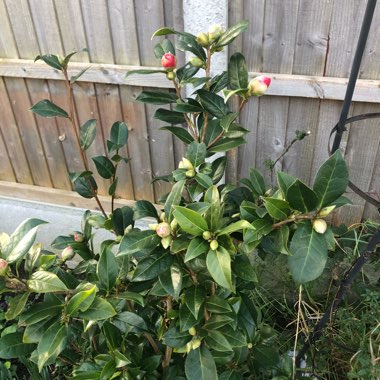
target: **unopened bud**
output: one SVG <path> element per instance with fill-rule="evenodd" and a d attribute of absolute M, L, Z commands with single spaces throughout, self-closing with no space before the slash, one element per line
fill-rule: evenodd
<path fill-rule="evenodd" d="M 189 160 L 186 158 L 182 158 L 183 168 L 187 169 L 188 170 L 194 169 L 194 167 L 190 160 Z"/>
<path fill-rule="evenodd" d="M 212 236 L 211 232 L 209 231 L 204 231 L 202 235 L 203 239 L 206 240 L 210 240 Z"/>
<path fill-rule="evenodd" d="M 148 224 L 148 227 L 152 230 L 156 231 L 157 227 L 158 227 L 158 223 L 153 223 L 155 224 Z"/>
<path fill-rule="evenodd" d="M 325 220 L 323 219 L 315 219 L 313 222 L 313 228 L 317 233 L 324 234 L 327 228 L 327 224 Z"/>
<path fill-rule="evenodd" d="M 194 169 L 189 169 L 191 170 L 187 170 L 185 174 L 187 178 L 192 178 L 194 177 L 196 173 Z"/>
<path fill-rule="evenodd" d="M 127 226 L 124 230 L 124 235 L 128 234 L 133 228 L 132 225 Z"/>
<path fill-rule="evenodd" d="M 216 23 L 209 28 L 208 36 L 211 43 L 212 42 L 219 38 L 222 35 L 223 31 L 222 27 Z"/>
<path fill-rule="evenodd" d="M 159 237 L 164 238 L 170 236 L 171 232 L 171 228 L 168 222 L 163 222 L 157 225 L 156 232 Z"/>
<path fill-rule="evenodd" d="M 207 33 L 203 32 L 199 33 L 198 33 L 196 37 L 196 41 L 199 42 L 197 43 L 203 47 L 207 47 L 209 44 L 209 37 Z"/>
<path fill-rule="evenodd" d="M 166 220 L 166 215 L 164 211 L 163 213 L 161 213 L 160 217 L 159 217 L 161 222 L 167 221 Z"/>
<path fill-rule="evenodd" d="M 4 277 L 6 274 L 8 268 L 8 264 L 6 260 L 4 259 L 0 259 L 0 277 Z"/>
<path fill-rule="evenodd" d="M 170 226 L 171 230 L 175 230 L 178 226 L 178 221 L 174 218 L 170 224 Z"/>
<path fill-rule="evenodd" d="M 250 81 L 248 85 L 248 94 L 251 96 L 260 96 L 264 94 L 267 90 L 271 82 L 271 78 L 270 78 L 266 76 L 262 75 L 257 77 L 250 80 Z"/>
<path fill-rule="evenodd" d="M 194 350 L 200 347 L 201 343 L 201 340 L 198 338 L 194 339 L 193 339 L 191 343 L 192 343 L 191 348 Z"/>
<path fill-rule="evenodd" d="M 196 331 L 195 327 L 191 327 L 188 331 L 190 335 L 195 336 L 197 332 Z"/>
<path fill-rule="evenodd" d="M 336 205 L 331 205 L 333 206 L 329 206 L 321 209 L 318 213 L 318 217 L 325 217 L 331 213 L 336 207 Z"/>
<path fill-rule="evenodd" d="M 247 346 L 248 349 L 252 349 L 253 345 L 252 343 L 248 343 Z"/>
<path fill-rule="evenodd" d="M 67 246 L 62 252 L 61 257 L 63 262 L 64 261 L 71 260 L 74 256 L 75 255 L 75 251 L 73 250 L 71 246 Z"/>
<path fill-rule="evenodd" d="M 218 244 L 217 240 L 212 240 L 210 243 L 210 249 L 214 251 L 218 248 L 219 244 Z"/>
<path fill-rule="evenodd" d="M 172 71 L 168 71 L 166 74 L 167 79 L 170 80 L 174 80 L 176 76 L 176 74 Z"/>
<path fill-rule="evenodd" d="M 166 249 L 170 246 L 170 245 L 172 241 L 172 237 L 171 236 L 167 236 L 161 239 L 161 244 L 165 250 Z"/>
<path fill-rule="evenodd" d="M 192 66 L 201 68 L 202 67 L 205 65 L 205 62 L 201 59 L 197 57 L 193 56 L 194 57 L 191 57 L 189 61 Z"/>
<path fill-rule="evenodd" d="M 76 232 L 74 234 L 74 241 L 79 243 L 84 241 L 84 237 L 82 233 Z"/>
<path fill-rule="evenodd" d="M 174 69 L 176 66 L 176 59 L 175 55 L 169 52 L 170 53 L 167 53 L 162 56 L 161 63 L 162 67 L 166 68 L 167 69 Z"/>

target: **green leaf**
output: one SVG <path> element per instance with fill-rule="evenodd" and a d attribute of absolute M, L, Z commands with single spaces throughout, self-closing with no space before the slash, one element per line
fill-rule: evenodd
<path fill-rule="evenodd" d="M 125 75 L 125 79 L 126 78 L 131 75 L 138 74 L 144 75 L 148 74 L 161 73 L 166 73 L 166 70 L 160 69 L 140 69 L 136 70 L 132 70 L 128 71 Z"/>
<path fill-rule="evenodd" d="M 175 34 L 177 33 L 174 29 L 166 27 L 163 27 L 155 31 L 152 35 L 151 39 L 152 39 L 157 36 L 169 35 L 170 34 Z"/>
<path fill-rule="evenodd" d="M 289 233 L 289 228 L 287 225 L 283 225 L 281 228 L 276 231 L 274 242 L 275 248 L 276 251 L 287 255 L 289 254 L 288 243 L 289 237 L 290 231 Z"/>
<path fill-rule="evenodd" d="M 197 173 L 194 178 L 198 184 L 202 186 L 204 189 L 208 188 L 213 185 L 212 179 L 207 175 L 202 173 Z"/>
<path fill-rule="evenodd" d="M 201 237 L 197 237 L 193 239 L 192 239 L 186 251 L 186 256 L 185 254 L 184 262 L 187 262 L 205 253 L 209 250 L 209 244 Z"/>
<path fill-rule="evenodd" d="M 114 165 L 111 160 L 104 156 L 95 156 L 97 157 L 92 157 L 92 159 L 95 164 L 97 170 L 99 174 L 102 178 L 109 179 L 114 175 L 115 171 L 116 170 Z"/>
<path fill-rule="evenodd" d="M 85 122 L 80 128 L 80 143 L 81 149 L 86 150 L 89 148 L 95 139 L 96 135 L 96 119 L 90 119 Z"/>
<path fill-rule="evenodd" d="M 190 311 L 193 315 L 195 319 L 198 319 L 198 317 L 201 307 L 205 300 L 206 295 L 205 292 L 204 288 L 200 286 L 193 286 L 185 290 L 185 297 L 184 299 L 185 303 Z"/>
<path fill-rule="evenodd" d="M 71 85 L 77 82 L 77 80 L 92 66 L 88 66 L 88 67 L 82 69 L 78 74 L 71 76 L 70 81 L 70 83 Z"/>
<path fill-rule="evenodd" d="M 47 55 L 39 55 L 35 58 L 34 62 L 36 62 L 38 60 L 42 60 L 48 65 L 56 69 L 61 71 L 63 67 L 58 56 L 50 54 L 45 54 Z"/>
<path fill-rule="evenodd" d="M 45 301 L 41 303 L 36 304 L 30 307 L 30 308 L 20 315 L 19 320 L 19 325 L 23 326 L 27 326 L 32 325 L 41 321 L 47 318 L 50 318 L 56 315 L 60 315 L 63 308 L 63 303 L 56 299 L 52 299 L 54 300 Z"/>
<path fill-rule="evenodd" d="M 140 200 L 135 203 L 133 220 L 136 220 L 147 217 L 158 218 L 158 214 L 156 209 L 154 205 L 150 202 L 145 200 Z"/>
<path fill-rule="evenodd" d="M 225 137 L 227 138 L 223 138 L 212 145 L 208 150 L 210 152 L 216 153 L 217 152 L 225 152 L 235 148 L 241 145 L 246 143 L 246 139 L 245 141 L 244 138 L 229 138 Z"/>
<path fill-rule="evenodd" d="M 231 311 L 231 307 L 229 303 L 224 299 L 218 296 L 210 296 L 206 301 L 206 306 L 207 310 L 213 313 L 220 314 L 230 313 Z"/>
<path fill-rule="evenodd" d="M 210 250 L 207 255 L 206 262 L 207 268 L 214 281 L 221 286 L 234 292 L 234 288 L 232 283 L 231 270 L 231 258 L 229 252 L 222 247 L 220 245 L 216 251 Z"/>
<path fill-rule="evenodd" d="M 214 184 L 216 184 L 220 181 L 224 174 L 227 162 L 227 158 L 225 156 L 217 158 L 215 161 L 212 162 L 212 172 L 211 176 Z"/>
<path fill-rule="evenodd" d="M 100 283 L 105 287 L 108 293 L 113 288 L 116 282 L 119 270 L 118 264 L 110 246 L 107 246 L 101 253 L 98 263 L 97 268 L 97 273 Z"/>
<path fill-rule="evenodd" d="M 245 220 L 240 220 L 240 221 L 233 223 L 225 227 L 221 230 L 218 232 L 217 236 L 219 236 L 233 233 L 234 232 L 243 230 L 248 229 L 254 229 L 254 226 L 253 228 L 252 224 Z"/>
<path fill-rule="evenodd" d="M 49 100 L 48 99 L 44 99 L 33 105 L 30 109 L 33 113 L 35 113 L 40 116 L 45 117 L 60 117 L 69 118 L 69 116 L 66 111 L 61 108 L 53 103 Z"/>
<path fill-rule="evenodd" d="M 209 350 L 203 345 L 195 350 L 191 350 L 189 354 L 187 355 L 185 363 L 185 368 L 186 378 L 189 380 L 217 380 L 218 378 L 215 361 Z"/>
<path fill-rule="evenodd" d="M 0 358 L 7 360 L 29 355 L 33 352 L 36 346 L 33 344 L 27 344 L 23 343 L 23 333 L 16 332 L 10 333 L 5 335 L 0 338 Z"/>
<path fill-rule="evenodd" d="M 122 148 L 127 142 L 129 133 L 127 124 L 121 121 L 117 121 L 112 125 L 110 133 L 110 139 L 111 140 L 107 141 L 108 146 L 108 150 L 109 152 Z"/>
<path fill-rule="evenodd" d="M 209 330 L 215 330 L 220 328 L 226 325 L 234 322 L 236 320 L 232 317 L 224 314 L 212 314 L 211 316 L 206 322 L 203 326 L 204 329 Z"/>
<path fill-rule="evenodd" d="M 8 308 L 5 314 L 5 319 L 9 321 L 14 319 L 23 311 L 29 296 L 29 292 L 27 292 L 23 294 L 19 294 L 10 299 L 8 303 Z"/>
<path fill-rule="evenodd" d="M 247 346 L 247 342 L 246 338 L 243 334 L 243 333 L 238 330 L 234 330 L 231 326 L 227 325 L 223 326 L 220 330 L 226 338 L 231 346 L 234 348 L 241 347 L 245 347 Z"/>
<path fill-rule="evenodd" d="M 248 73 L 245 58 L 241 53 L 234 53 L 230 58 L 228 66 L 228 73 L 229 87 L 234 90 L 241 89 L 247 89 L 248 85 Z"/>
<path fill-rule="evenodd" d="M 197 113 L 202 112 L 204 111 L 202 107 L 196 100 L 190 98 L 186 98 L 187 102 L 183 102 L 183 101 L 177 103 L 175 107 L 175 111 L 186 113 L 193 113 L 193 112 Z"/>
<path fill-rule="evenodd" d="M 151 255 L 143 259 L 138 263 L 134 273 L 132 281 L 137 282 L 141 281 L 145 281 L 157 278 L 160 274 L 168 269 L 172 263 L 173 259 L 172 255 L 169 253 L 161 253 L 161 252 L 155 255 Z"/>
<path fill-rule="evenodd" d="M 288 202 L 285 201 L 280 199 L 265 197 L 264 199 L 263 197 L 265 207 L 268 212 L 270 216 L 276 220 L 282 220 L 286 219 L 291 212 Z"/>
<path fill-rule="evenodd" d="M 208 346 L 212 349 L 222 352 L 229 351 L 233 351 L 233 350 L 230 344 L 226 338 L 220 331 L 214 330 L 210 330 L 205 338 L 205 340 Z"/>
<path fill-rule="evenodd" d="M 288 257 L 288 262 L 293 279 L 297 282 L 302 284 L 314 280 L 322 274 L 326 264 L 328 251 L 326 241 L 323 235 L 315 232 L 310 223 L 305 223 L 298 228 L 294 234 L 290 246 L 291 256 Z"/>
<path fill-rule="evenodd" d="M 178 223 L 183 230 L 188 233 L 197 236 L 201 235 L 204 231 L 208 230 L 208 226 L 206 220 L 200 215 L 196 212 L 187 208 L 179 206 L 174 206 L 173 216 L 177 219 Z"/>
<path fill-rule="evenodd" d="M 277 177 L 277 181 L 280 189 L 282 192 L 285 198 L 289 187 L 297 180 L 296 178 L 288 174 L 289 173 L 281 172 L 280 171 L 276 173 Z"/>
<path fill-rule="evenodd" d="M 224 46 L 230 43 L 240 34 L 248 28 L 248 21 L 244 20 L 227 29 L 222 35 L 219 39 L 215 47 L 215 48 Z"/>
<path fill-rule="evenodd" d="M 83 312 L 87 310 L 91 305 L 93 302 L 95 298 L 97 289 L 96 285 L 89 284 L 89 285 L 86 290 L 81 291 L 75 294 L 69 301 L 67 305 L 66 310 L 67 314 L 71 316 L 72 315 L 78 311 L 82 311 Z"/>
<path fill-rule="evenodd" d="M 78 194 L 85 198 L 89 198 L 87 199 L 93 198 L 96 194 L 97 190 L 97 186 L 96 182 L 94 178 L 91 174 L 91 172 L 82 172 L 75 180 L 71 179 L 71 180 L 74 184 L 75 190 Z M 75 173 L 69 173 L 69 177 L 72 174 L 77 174 Z"/>
<path fill-rule="evenodd" d="M 135 252 L 151 250 L 158 245 L 160 241 L 160 237 L 154 231 L 148 230 L 142 231 L 134 230 L 126 234 L 121 241 L 119 249 L 118 256 L 122 255 L 131 254 L 135 253 Z"/>
<path fill-rule="evenodd" d="M 125 235 L 125 229 L 128 227 L 133 224 L 134 212 L 132 208 L 127 206 L 123 206 L 125 207 L 115 209 L 112 216 L 112 222 L 116 235 L 121 236 Z"/>
<path fill-rule="evenodd" d="M 263 177 L 260 172 L 256 169 L 251 169 L 250 172 L 250 181 L 252 186 L 254 190 L 259 196 L 264 194 L 266 190 L 265 182 Z"/>
<path fill-rule="evenodd" d="M 185 118 L 183 114 L 184 113 L 169 110 L 161 108 L 160 108 L 158 109 L 157 109 L 153 117 L 155 119 L 156 119 L 173 124 L 181 124 L 185 123 Z"/>
<path fill-rule="evenodd" d="M 231 125 L 234 121 L 239 115 L 240 114 L 236 112 L 234 113 L 230 113 L 223 117 L 220 121 L 220 125 L 225 132 L 227 132 L 230 128 Z"/>
<path fill-rule="evenodd" d="M 180 204 L 182 198 L 182 194 L 186 181 L 187 180 L 181 180 L 174 184 L 174 185 L 166 200 L 164 208 L 164 209 L 165 214 L 170 222 L 172 219 L 172 215 L 174 210 L 173 206 Z"/>
<path fill-rule="evenodd" d="M 180 307 L 179 313 L 180 331 L 186 331 L 186 333 L 189 329 L 197 324 L 197 320 L 193 315 L 189 309 L 186 304 L 181 304 Z"/>
<path fill-rule="evenodd" d="M 221 119 L 229 113 L 229 108 L 225 103 L 223 98 L 217 95 L 206 90 L 201 89 L 196 92 L 199 97 L 199 101 L 202 105 L 205 110 L 217 118 Z"/>
<path fill-rule="evenodd" d="M 172 43 L 169 39 L 164 39 L 163 41 L 162 39 L 161 46 L 163 50 L 163 53 L 169 53 L 169 52 L 175 55 L 175 49 Z M 161 59 L 163 54 L 158 58 Z"/>
<path fill-rule="evenodd" d="M 192 336 L 186 331 L 181 332 L 178 328 L 174 327 L 170 327 L 166 332 L 163 337 L 163 343 L 169 347 L 178 348 L 182 347 L 188 343 L 192 338 Z"/>
<path fill-rule="evenodd" d="M 50 272 L 44 271 L 38 271 L 33 274 L 27 282 L 28 289 L 33 292 L 39 293 L 60 292 L 64 292 L 68 290 L 65 284 L 60 280 L 56 274 Z"/>
<path fill-rule="evenodd" d="M 256 282 L 258 281 L 256 273 L 247 255 L 243 254 L 238 254 L 240 255 L 235 255 L 234 260 L 232 263 L 232 269 L 234 274 L 238 277 L 245 281 L 252 282 Z"/>
<path fill-rule="evenodd" d="M 68 331 L 66 326 L 56 322 L 47 329 L 38 345 L 37 349 L 38 357 L 38 368 L 40 372 L 47 361 L 51 360 L 55 360 L 58 355 L 65 349 Z"/>
<path fill-rule="evenodd" d="M 194 141 L 187 147 L 186 157 L 190 160 L 194 167 L 197 167 L 203 163 L 204 163 L 206 155 L 206 145 L 203 143 L 199 143 L 195 141 Z"/>
<path fill-rule="evenodd" d="M 169 104 L 174 103 L 176 102 L 178 98 L 176 94 L 170 92 L 156 91 L 142 91 L 136 99 L 138 101 L 145 103 L 159 105 Z"/>
<path fill-rule="evenodd" d="M 108 380 L 114 378 L 114 376 L 116 369 L 116 364 L 114 360 L 111 360 L 107 362 L 102 369 L 101 374 L 100 372 L 99 380 Z"/>
<path fill-rule="evenodd" d="M 38 226 L 47 222 L 35 218 L 31 218 L 26 220 L 20 224 L 11 236 L 3 251 L 3 255 L 6 260 L 10 264 L 20 259 L 25 256 L 34 243 Z"/>
<path fill-rule="evenodd" d="M 186 144 L 189 144 L 193 142 L 194 140 L 190 134 L 187 130 L 181 127 L 165 126 L 166 127 L 161 127 L 160 130 L 167 130 L 173 134 Z"/>
<path fill-rule="evenodd" d="M 54 318 L 47 318 L 37 323 L 35 323 L 31 325 L 27 325 L 24 331 L 23 336 L 23 343 L 28 343 L 26 344 L 35 343 L 39 343 L 41 340 L 43 335 L 47 329 L 51 326 L 54 321 L 59 319 L 56 317 L 52 317 Z"/>
<path fill-rule="evenodd" d="M 313 189 L 319 199 L 318 207 L 321 208 L 331 204 L 334 201 L 340 197 L 345 191 L 348 185 L 349 176 L 346 163 L 340 151 L 338 149 L 320 168 L 317 173 L 314 182 Z"/>
<path fill-rule="evenodd" d="M 143 318 L 135 313 L 126 311 L 119 313 L 116 317 L 116 319 L 124 322 L 125 323 L 142 331 L 147 331 L 148 329 L 146 323 Z"/>
<path fill-rule="evenodd" d="M 111 318 L 117 314 L 111 304 L 106 300 L 96 296 L 94 301 L 88 309 L 83 312 L 78 312 L 74 314 L 77 317 L 88 320 L 94 320 L 94 321 L 107 319 Z"/>
<path fill-rule="evenodd" d="M 178 300 L 180 293 L 182 289 L 182 284 L 183 276 L 180 268 L 177 263 L 171 265 L 170 269 L 163 273 L 159 276 L 159 280 L 162 286 L 167 292 L 169 294 L 176 300 Z"/>
<path fill-rule="evenodd" d="M 199 45 L 194 36 L 187 34 L 181 34 L 178 39 L 176 46 L 177 49 L 183 51 L 189 51 L 204 61 L 206 61 L 206 54 L 204 49 Z"/>
<path fill-rule="evenodd" d="M 303 213 L 307 213 L 315 209 L 318 203 L 318 198 L 314 191 L 302 182 L 297 179 L 293 184 L 288 187 L 286 195 L 286 199 L 292 209 L 300 211 Z"/>
<path fill-rule="evenodd" d="M 210 204 L 210 208 L 207 211 L 205 217 L 206 221 L 207 221 L 211 231 L 216 231 L 220 224 L 222 215 L 221 204 L 219 192 L 216 186 L 211 186 L 206 192 L 204 197 L 205 201 Z"/>

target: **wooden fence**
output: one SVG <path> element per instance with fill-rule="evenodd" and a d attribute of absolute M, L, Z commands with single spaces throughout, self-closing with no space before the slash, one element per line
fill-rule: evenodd
<path fill-rule="evenodd" d="M 155 201 L 170 188 L 165 183 L 150 184 L 152 177 L 169 173 L 183 156 L 183 146 L 174 140 L 168 132 L 159 131 L 161 123 L 151 118 L 156 107 L 133 102 L 143 87 L 169 88 L 171 83 L 163 76 L 129 77 L 126 81 L 123 76 L 128 70 L 158 64 L 152 49 L 155 43 L 149 36 L 162 25 L 183 29 L 182 0 L 0 0 L 0 195 L 27 196 L 63 203 L 81 204 L 67 193 L 72 188 L 65 173 L 82 169 L 80 156 L 68 121 L 35 117 L 29 110 L 32 104 L 44 98 L 49 98 L 64 108 L 67 104 L 63 83 L 57 71 L 32 60 L 39 54 L 53 53 L 63 55 L 86 46 L 90 52 L 75 55 L 72 74 L 91 63 L 90 68 L 75 89 L 75 103 L 80 124 L 89 118 L 97 118 L 99 129 L 96 142 L 89 152 L 89 156 L 105 154 L 104 139 L 115 120 L 126 120 L 130 130 L 129 142 L 125 153 L 132 158 L 121 175 L 118 196 L 126 200 L 145 199 Z M 244 111 L 240 122 L 252 131 L 247 138 L 248 144 L 231 155 L 227 178 L 233 181 L 247 175 L 250 166 L 262 168 L 269 180 L 269 173 L 264 167 L 264 160 L 275 159 L 294 136 L 296 130 L 311 130 L 311 136 L 294 146 L 276 168 L 289 171 L 308 182 L 312 181 L 318 167 L 327 157 L 327 143 L 331 128 L 337 121 L 366 4 L 366 0 L 230 0 L 228 12 L 229 25 L 246 18 L 250 21 L 249 30 L 231 46 L 229 53 L 240 50 L 246 55 L 250 73 L 261 72 L 272 74 L 273 80 L 268 96 L 251 101 Z M 346 134 L 343 146 L 353 181 L 367 192 L 380 194 L 380 132 L 378 120 L 362 122 Z M 380 111 L 380 39 L 380 7 L 377 7 L 362 65 L 351 114 Z M 339 215 L 340 220 L 358 221 L 363 217 L 378 218 L 378 211 L 351 193 L 354 204 Z M 108 181 L 99 182 L 99 194 L 107 194 Z"/>

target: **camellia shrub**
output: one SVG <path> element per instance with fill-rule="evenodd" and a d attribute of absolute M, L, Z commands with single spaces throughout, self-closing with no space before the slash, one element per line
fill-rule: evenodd
<path fill-rule="evenodd" d="M 176 170 L 161 179 L 173 185 L 160 207 L 144 200 L 137 201 L 134 207 L 113 208 L 109 215 L 103 208 L 97 194 L 96 176 L 110 180 L 109 194 L 114 201 L 117 185 L 117 171 L 128 159 L 119 153 L 128 140 L 128 128 L 123 121 L 116 121 L 111 128 L 106 155 L 91 158 L 98 173 L 91 172 L 86 153 L 96 135 L 96 119 L 78 126 L 73 106 L 66 110 L 48 100 L 41 100 L 30 109 L 42 117 L 64 117 L 71 123 L 81 148 L 84 171 L 69 174 L 75 190 L 84 197 L 95 199 L 101 212 L 84 212 L 81 230 L 55 239 L 51 246 L 63 252 L 59 256 L 34 243 L 37 229 L 44 221 L 37 219 L 26 220 L 11 236 L 0 234 L 0 287 L 2 295 L 0 354 L 3 378 L 12 378 L 14 373 L 28 373 L 32 379 L 183 379 L 198 380 L 258 378 L 263 369 L 270 369 L 272 377 L 291 376 L 292 366 L 267 337 L 262 313 L 252 293 L 258 282 L 254 259 L 255 250 L 287 256 L 288 269 L 296 284 L 302 284 L 315 280 L 324 270 L 329 250 L 334 250 L 334 234 L 324 217 L 348 201 L 343 197 L 348 181 L 347 166 L 338 150 L 320 168 L 311 187 L 284 172 L 277 172 L 278 189 L 267 185 L 259 171 L 254 169 L 237 185 L 220 183 L 225 171 L 227 159 L 224 153 L 245 143 L 244 136 L 248 131 L 238 123 L 239 114 L 247 102 L 264 94 L 271 80 L 264 75 L 249 80 L 244 56 L 239 53 L 232 54 L 226 72 L 211 76 L 212 58 L 248 27 L 245 21 L 224 30 L 218 25 L 196 36 L 166 28 L 156 31 L 154 37 L 172 35 L 176 36 L 176 48 L 166 37 L 153 49 L 162 68 L 128 73 L 146 75 L 160 72 L 173 82 L 173 91 L 142 91 L 137 101 L 157 105 L 170 105 L 171 109 L 158 108 L 154 117 L 171 125 L 161 129 L 173 134 L 186 145 L 186 153 Z M 37 57 L 61 72 L 65 80 L 71 105 L 73 85 L 83 72 L 70 78 L 68 67 L 71 54 L 64 58 L 54 55 L 44 55 Z M 98 229 L 108 230 L 115 236 L 94 247 L 93 238 Z M 191 53 L 192 57 L 183 67 L 177 67 L 176 49 Z M 237 111 L 230 108 L 228 100 L 236 96 L 239 104 Z M 149 220 L 146 230 L 137 228 L 135 223 L 141 219 Z M 183 97 L 184 86 L 193 87 L 192 97 Z"/>

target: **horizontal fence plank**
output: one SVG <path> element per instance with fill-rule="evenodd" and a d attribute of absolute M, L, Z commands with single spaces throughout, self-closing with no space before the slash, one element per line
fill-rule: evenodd
<path fill-rule="evenodd" d="M 48 203 L 65 206 L 81 208 L 100 211 L 94 199 L 85 199 L 75 192 L 38 186 L 29 185 L 5 181 L 0 181 L 0 196 L 21 199 L 38 202 Z M 115 199 L 114 207 L 117 208 L 125 206 L 134 206 L 135 200 Z M 111 212 L 111 197 L 105 196 L 98 196 L 106 212 Z M 155 205 L 158 211 L 164 206 Z"/>
<path fill-rule="evenodd" d="M 300 97 L 334 100 L 343 100 L 347 86 L 348 78 L 343 78 L 287 74 L 267 73 L 273 80 L 266 95 L 277 96 Z M 125 78 L 125 74 L 129 71 L 141 69 L 160 69 L 157 67 L 135 66 L 123 65 L 73 62 L 70 66 L 70 74 L 74 75 L 84 68 L 89 67 L 85 74 L 78 81 L 98 83 L 116 84 L 134 86 L 142 86 L 162 88 L 173 88 L 172 82 L 167 80 L 163 74 L 159 73 L 147 75 L 131 75 Z M 49 67 L 45 64 L 30 60 L 14 59 L 4 59 L 0 58 L 0 76 L 9 77 L 45 79 L 62 80 L 62 74 L 57 70 Z M 358 79 L 353 97 L 353 102 L 359 102 L 380 103 L 380 80 L 368 80 Z M 262 73 L 249 72 L 251 78 Z"/>

